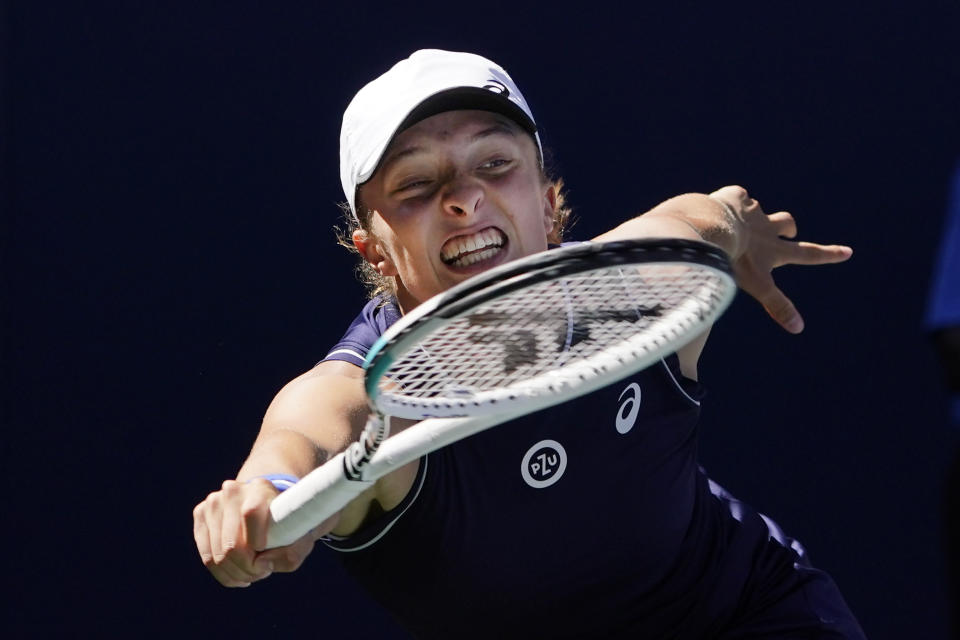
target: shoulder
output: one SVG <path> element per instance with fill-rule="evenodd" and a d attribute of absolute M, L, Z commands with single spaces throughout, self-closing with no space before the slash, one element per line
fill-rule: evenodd
<path fill-rule="evenodd" d="M 362 366 L 365 358 L 371 347 L 382 334 L 400 318 L 401 314 L 395 299 L 391 298 L 378 297 L 369 301 L 361 310 L 351 323 L 346 331 L 337 343 L 329 351 L 322 361 L 342 361 L 358 366 Z"/>

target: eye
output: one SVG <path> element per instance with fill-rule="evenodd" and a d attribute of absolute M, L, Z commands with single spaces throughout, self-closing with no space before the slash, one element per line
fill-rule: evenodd
<path fill-rule="evenodd" d="M 512 160 L 505 158 L 494 158 L 483 163 L 478 167 L 484 170 L 497 169 L 505 167 L 511 164 Z"/>
<path fill-rule="evenodd" d="M 420 189 L 426 188 L 431 184 L 430 180 L 423 178 L 414 178 L 400 183 L 400 185 L 392 191 L 397 194 L 402 194 Z"/>

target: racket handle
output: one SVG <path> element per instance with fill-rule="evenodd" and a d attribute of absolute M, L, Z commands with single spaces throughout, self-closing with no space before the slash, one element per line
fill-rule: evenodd
<path fill-rule="evenodd" d="M 267 549 L 289 545 L 305 535 L 312 529 L 341 509 L 365 490 L 373 485 L 373 481 L 349 480 L 344 471 L 344 453 L 340 453 L 307 475 L 294 485 L 275 498 L 270 504 L 271 522 L 268 529 Z"/>

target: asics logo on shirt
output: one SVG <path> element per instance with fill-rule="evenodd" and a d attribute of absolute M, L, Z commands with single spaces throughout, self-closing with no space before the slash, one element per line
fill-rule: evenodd
<path fill-rule="evenodd" d="M 627 434 L 634 426 L 639 412 L 641 397 L 641 390 L 638 384 L 632 382 L 624 389 L 619 398 L 621 402 L 616 419 L 616 429 L 619 434 Z"/>

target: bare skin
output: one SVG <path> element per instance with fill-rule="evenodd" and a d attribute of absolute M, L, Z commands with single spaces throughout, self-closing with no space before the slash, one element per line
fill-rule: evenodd
<path fill-rule="evenodd" d="M 506 119 L 486 112 L 454 111 L 430 117 L 396 136 L 376 174 L 360 188 L 363 203 L 372 210 L 370 230 L 357 232 L 352 239 L 363 257 L 382 274 L 396 279 L 399 305 L 405 313 L 436 293 L 497 264 L 546 249 L 557 196 L 542 178 L 533 141 Z M 345 536 L 357 530 L 372 512 L 396 507 L 411 488 L 418 467 L 416 461 L 384 477 L 340 512 L 288 547 L 264 551 L 270 501 L 278 494 L 270 483 L 256 477 L 267 473 L 289 473 L 300 478 L 358 437 L 368 414 L 360 367 L 328 360 L 292 381 L 280 391 L 268 409 L 257 439 L 236 480 L 228 480 L 194 509 L 194 535 L 202 561 L 221 585 L 243 587 L 277 572 L 295 571 L 301 565 L 321 535 L 330 532 Z M 792 215 L 783 211 L 768 215 L 743 187 L 729 186 L 709 194 L 687 194 L 676 197 L 594 239 L 605 240 L 645 237 L 684 238 L 714 242 L 730 255 L 740 287 L 761 302 L 773 319 L 791 334 L 802 331 L 804 322 L 789 298 L 776 287 L 771 271 L 785 264 L 816 265 L 846 261 L 852 254 L 850 247 L 790 241 L 798 232 Z M 683 374 L 695 379 L 697 361 L 706 340 L 706 333 L 679 353 Z"/>

